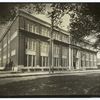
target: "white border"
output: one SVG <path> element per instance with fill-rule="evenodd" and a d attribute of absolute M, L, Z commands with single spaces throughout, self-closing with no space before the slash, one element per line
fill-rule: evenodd
<path fill-rule="evenodd" d="M 74 2 L 87 3 L 100 3 L 100 0 L 0 0 L 0 3 L 4 3 L 2 2 L 7 3 L 7 2 L 14 3 L 18 2 L 23 3 L 23 2 L 27 3 L 31 2 L 36 3 L 43 2 L 44 4 L 44 2 L 48 3 L 53 2 L 63 2 L 67 3 L 70 2 L 68 3 Z"/>

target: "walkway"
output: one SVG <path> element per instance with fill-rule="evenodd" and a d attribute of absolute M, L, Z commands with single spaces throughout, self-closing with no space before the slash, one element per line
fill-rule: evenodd
<path fill-rule="evenodd" d="M 25 73 L 19 72 L 5 71 L 0 71 L 0 78 L 6 78 L 15 77 L 19 77 L 32 76 L 39 76 L 44 77 L 46 74 L 49 78 L 49 76 L 56 76 L 61 75 L 59 76 L 66 75 L 84 75 L 94 73 L 100 73 L 100 69 L 96 70 L 91 70 L 77 71 L 69 71 L 59 72 L 61 71 L 57 72 L 59 71 L 53 73 L 45 72 L 23 72 Z"/>

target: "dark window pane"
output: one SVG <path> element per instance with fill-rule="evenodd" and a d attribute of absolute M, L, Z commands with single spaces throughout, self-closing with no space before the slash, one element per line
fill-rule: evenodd
<path fill-rule="evenodd" d="M 32 55 L 29 55 L 29 66 L 31 66 L 32 59 Z"/>

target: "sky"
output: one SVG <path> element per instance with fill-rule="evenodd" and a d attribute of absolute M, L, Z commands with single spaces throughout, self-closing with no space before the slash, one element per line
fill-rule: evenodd
<path fill-rule="evenodd" d="M 67 31 L 68 30 L 67 26 L 68 28 L 70 21 L 70 16 L 68 15 L 64 15 L 62 19 L 62 23 L 60 27 L 59 25 L 59 27 Z M 34 16 L 40 19 L 49 23 L 51 23 L 50 18 L 49 19 L 46 15 L 42 14 L 34 14 L 36 15 L 32 14 Z"/>

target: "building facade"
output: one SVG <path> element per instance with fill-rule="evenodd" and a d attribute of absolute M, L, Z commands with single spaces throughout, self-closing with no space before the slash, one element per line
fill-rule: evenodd
<path fill-rule="evenodd" d="M 10 26 L 7 30 L 3 35 L 0 40 L 0 65 L 1 67 L 5 67 L 10 61 L 11 59 L 13 62 L 13 66 L 15 66 L 14 68 L 18 70 L 38 71 L 38 72 L 42 71 L 46 71 L 48 72 L 52 69 L 55 71 L 64 71 L 78 69 L 88 69 L 97 68 L 96 63 L 96 56 L 97 52 L 92 46 L 89 42 L 84 41 L 79 43 L 74 41 L 71 41 L 71 37 L 69 33 L 66 31 L 62 29 L 58 28 L 54 28 L 52 37 L 51 34 L 51 24 L 50 24 L 35 17 L 23 11 L 19 11 L 18 15 L 15 18 Z M 51 50 L 50 42 L 52 40 L 52 48 Z M 52 55 L 51 57 L 51 53 L 52 51 Z"/>

